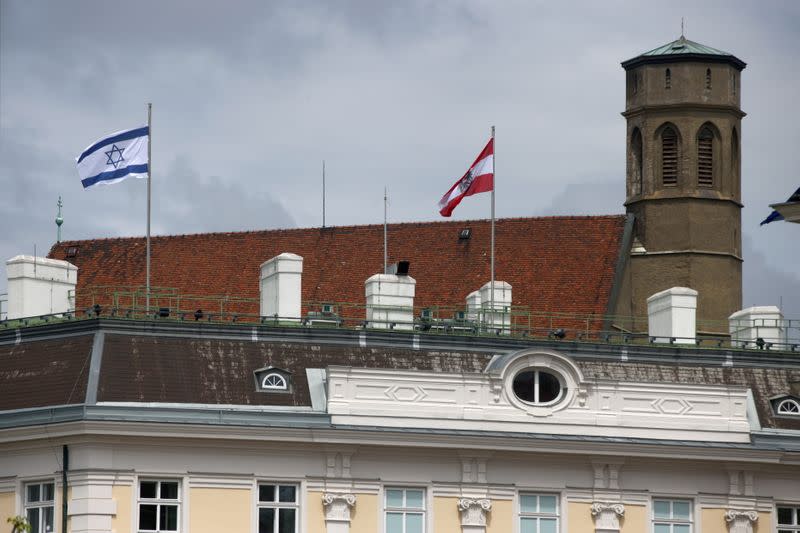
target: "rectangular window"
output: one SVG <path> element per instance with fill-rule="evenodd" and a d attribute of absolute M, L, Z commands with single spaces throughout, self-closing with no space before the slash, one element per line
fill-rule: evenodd
<path fill-rule="evenodd" d="M 800 532 L 800 506 L 793 506 L 777 505 L 777 511 L 778 533 L 796 533 Z"/>
<path fill-rule="evenodd" d="M 25 484 L 25 500 L 24 502 L 25 514 L 31 526 L 31 533 L 48 533 L 54 531 L 54 482 L 37 482 Z"/>
<path fill-rule="evenodd" d="M 138 498 L 138 532 L 171 532 L 179 530 L 180 500 L 180 481 L 160 480 L 140 480 Z"/>
<path fill-rule="evenodd" d="M 653 501 L 653 533 L 692 533 L 692 502 L 688 500 L 677 500 L 657 499 Z"/>
<path fill-rule="evenodd" d="M 557 495 L 539 494 L 528 494 L 522 493 L 519 498 L 520 533 L 557 533 L 559 530 L 558 519 L 559 521 L 559 499 Z"/>
<path fill-rule="evenodd" d="M 425 490 L 418 488 L 386 488 L 385 493 L 385 533 L 425 533 Z"/>
<path fill-rule="evenodd" d="M 257 506 L 258 518 L 258 533 L 296 533 L 298 529 L 299 506 L 298 499 L 298 487 L 294 485 L 272 484 L 264 483 L 258 485 L 258 502 Z"/>

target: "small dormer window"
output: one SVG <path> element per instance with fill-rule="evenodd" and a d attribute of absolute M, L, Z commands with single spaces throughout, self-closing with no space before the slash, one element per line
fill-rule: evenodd
<path fill-rule="evenodd" d="M 280 374 L 274 372 L 265 375 L 262 380 L 261 388 L 265 390 L 288 390 L 288 384 L 286 378 Z"/>
<path fill-rule="evenodd" d="M 784 399 L 778 403 L 776 410 L 777 414 L 782 415 L 787 415 L 800 416 L 800 402 L 794 399 Z"/>
<path fill-rule="evenodd" d="M 273 393 L 289 393 L 292 389 L 291 373 L 283 369 L 272 367 L 266 367 L 254 371 L 255 387 L 258 392 Z"/>

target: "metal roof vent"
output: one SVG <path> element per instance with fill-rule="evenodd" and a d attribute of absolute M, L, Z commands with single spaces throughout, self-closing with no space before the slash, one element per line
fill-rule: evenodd
<path fill-rule="evenodd" d="M 71 246 L 66 249 L 65 257 L 76 257 L 78 250 L 79 249 L 75 246 Z"/>
<path fill-rule="evenodd" d="M 465 228 L 460 231 L 459 236 L 459 240 L 466 240 L 470 239 L 471 235 L 471 228 Z"/>

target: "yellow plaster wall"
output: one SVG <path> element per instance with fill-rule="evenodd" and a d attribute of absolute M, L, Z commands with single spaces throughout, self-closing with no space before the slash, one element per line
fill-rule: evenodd
<path fill-rule="evenodd" d="M 251 530 L 251 521 L 253 517 L 251 490 L 244 489 L 191 488 L 189 498 L 189 528 L 192 533 L 219 533 L 225 531 L 247 532 Z"/>
<path fill-rule="evenodd" d="M 437 533 L 461 533 L 460 520 L 459 512 L 457 506 L 458 498 L 452 497 L 435 497 L 433 504 L 433 531 Z"/>
<path fill-rule="evenodd" d="M 326 530 L 322 500 L 323 492 L 308 491 L 306 501 L 306 514 L 305 519 L 306 531 L 311 532 L 325 532 Z M 362 503 L 357 495 L 356 504 L 357 508 Z M 373 525 L 373 529 L 377 526 Z"/>
<path fill-rule="evenodd" d="M 772 513 L 766 512 L 762 512 L 758 514 L 758 520 L 754 527 L 754 533 L 772 533 L 773 529 L 772 518 Z"/>
<path fill-rule="evenodd" d="M 375 533 L 378 527 L 379 500 L 377 494 L 362 494 L 356 493 L 356 505 L 351 514 L 351 522 L 350 533 Z M 320 530 L 316 530 L 309 528 L 308 532 L 317 531 L 324 531 L 324 529 Z"/>
<path fill-rule="evenodd" d="M 585 533 L 594 531 L 594 523 L 591 514 L 591 503 L 568 502 L 568 514 L 567 515 L 568 528 L 569 533 Z M 646 530 L 642 529 L 639 533 Z"/>
<path fill-rule="evenodd" d="M 646 506 L 626 504 L 624 517 L 621 521 L 621 533 L 641 533 L 649 530 L 648 515 Z"/>
<path fill-rule="evenodd" d="M 133 487 L 128 485 L 114 485 L 112 488 L 112 497 L 116 504 L 117 513 L 112 518 L 112 531 L 115 533 L 130 533 L 132 525 L 132 493 Z"/>
<path fill-rule="evenodd" d="M 492 500 L 492 508 L 487 521 L 487 533 L 509 533 L 514 531 L 514 502 L 511 500 Z"/>
<path fill-rule="evenodd" d="M 5 528 L 7 523 L 8 518 L 15 516 L 15 492 L 4 492 L 0 494 L 0 528 Z"/>

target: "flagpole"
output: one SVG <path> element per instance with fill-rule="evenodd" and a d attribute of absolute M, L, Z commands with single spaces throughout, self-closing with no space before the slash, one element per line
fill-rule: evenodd
<path fill-rule="evenodd" d="M 387 189 L 385 186 L 384 195 L 384 274 L 387 273 L 388 261 L 388 244 L 387 229 L 388 207 L 388 196 Z"/>
<path fill-rule="evenodd" d="M 491 128 L 491 136 L 493 148 L 493 184 L 491 194 L 491 264 L 490 268 L 491 272 L 491 292 L 492 310 L 494 310 L 495 304 L 494 290 L 495 284 L 495 198 L 496 176 L 496 155 L 495 134 L 495 128 L 494 124 Z"/>
<path fill-rule="evenodd" d="M 150 311 L 150 273 L 151 245 L 150 241 L 151 225 L 151 198 L 152 164 L 151 153 L 152 131 L 151 123 L 152 103 L 148 103 L 148 168 L 147 191 L 147 222 L 146 245 L 146 313 L 149 317 Z"/>

